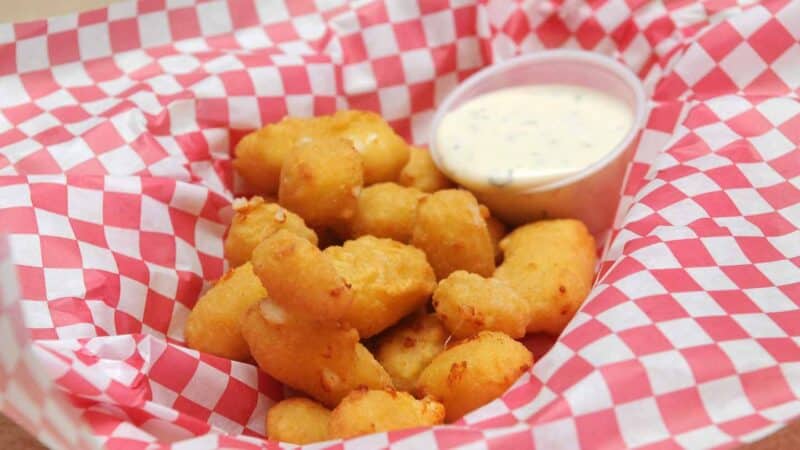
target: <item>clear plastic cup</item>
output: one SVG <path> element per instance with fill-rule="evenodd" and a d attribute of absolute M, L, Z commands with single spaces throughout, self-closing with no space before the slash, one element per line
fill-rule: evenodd
<path fill-rule="evenodd" d="M 571 84 L 602 91 L 623 101 L 633 112 L 633 123 L 624 138 L 601 159 L 583 169 L 551 182 L 526 187 L 524 177 L 516 180 L 513 188 L 488 187 L 471 190 L 481 202 L 489 207 L 498 218 L 510 224 L 520 224 L 546 218 L 576 218 L 582 220 L 593 234 L 600 234 L 612 226 L 626 169 L 632 157 L 646 118 L 648 103 L 641 80 L 621 63 L 600 54 L 576 50 L 549 50 L 519 56 L 488 67 L 474 74 L 455 89 L 447 96 L 436 112 L 431 130 L 430 148 L 432 157 L 439 168 L 457 182 L 460 174 L 450 172 L 444 164 L 436 146 L 436 137 L 441 118 L 468 100 L 489 92 L 512 87 L 539 84 Z"/>

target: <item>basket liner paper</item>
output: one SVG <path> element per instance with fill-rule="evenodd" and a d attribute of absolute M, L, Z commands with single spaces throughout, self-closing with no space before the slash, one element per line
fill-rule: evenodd
<path fill-rule="evenodd" d="M 201 354 L 182 346 L 183 321 L 202 290 L 223 273 L 222 237 L 231 215 L 230 202 L 240 187 L 230 168 L 231 148 L 245 132 L 283 116 L 325 114 L 344 107 L 379 111 L 406 139 L 424 146 L 434 106 L 459 82 L 479 68 L 520 53 L 558 47 L 583 48 L 616 57 L 645 80 L 653 107 L 625 183 L 620 210 L 591 296 L 550 351 L 502 397 L 451 425 L 379 434 L 316 445 L 320 448 L 621 448 L 729 447 L 766 436 L 800 414 L 800 105 L 795 94 L 800 84 L 800 3 L 715 1 L 437 1 L 172 1 L 146 0 L 64 17 L 0 27 L 0 228 L 11 244 L 0 251 L 0 409 L 53 448 L 188 449 L 278 447 L 263 439 L 265 409 L 283 396 L 283 387 L 250 365 Z"/>

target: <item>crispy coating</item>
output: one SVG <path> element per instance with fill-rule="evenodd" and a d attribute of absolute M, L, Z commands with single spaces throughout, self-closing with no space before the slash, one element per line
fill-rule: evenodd
<path fill-rule="evenodd" d="M 409 391 L 414 389 L 420 373 L 443 349 L 449 334 L 435 314 L 416 314 L 409 317 L 379 337 L 377 342 L 375 355 L 377 359 L 390 375 L 396 388 L 400 390 Z"/>
<path fill-rule="evenodd" d="M 280 177 L 279 200 L 282 205 L 295 212 L 312 227 L 331 226 L 350 219 L 355 212 L 358 197 L 364 181 L 361 157 L 349 141 L 342 139 L 319 139 L 306 143 L 297 145 L 285 158 Z"/>
<path fill-rule="evenodd" d="M 321 320 L 340 319 L 348 310 L 353 300 L 353 296 L 345 280 L 337 272 L 329 260 L 323 256 L 322 252 L 308 241 L 286 230 L 278 230 L 259 244 L 252 253 L 252 260 L 254 271 L 270 294 L 271 298 L 294 314 L 313 320 Z"/>
<path fill-rule="evenodd" d="M 444 404 L 446 412 L 446 421 L 451 422 L 457 420 L 467 413 L 493 400 L 501 395 L 524 373 L 532 366 L 533 356 L 523 345 L 503 333 L 491 331 L 482 331 L 478 335 L 449 348 L 436 356 L 429 366 L 424 369 L 418 381 L 418 394 L 431 396 Z"/>
<path fill-rule="evenodd" d="M 185 324 L 184 336 L 189 347 L 200 351 L 235 360 L 246 360 L 250 354 L 247 344 L 242 336 L 240 320 L 242 316 L 248 308 L 267 296 L 267 291 L 253 271 L 252 265 L 248 263 L 228 271 L 211 289 L 202 295 L 190 313 Z"/>
<path fill-rule="evenodd" d="M 411 243 L 424 251 L 438 278 L 443 279 L 456 270 L 464 270 L 490 277 L 495 267 L 495 258 L 490 235 L 477 200 L 469 191 L 452 189 L 439 191 L 421 200 L 417 212 Z"/>
<path fill-rule="evenodd" d="M 313 230 L 306 226 L 302 218 L 275 203 L 267 203 L 260 195 L 247 200 L 238 198 L 233 204 L 235 213 L 224 244 L 225 257 L 233 267 L 249 262 L 253 250 L 260 242 L 280 229 L 288 230 L 316 245 L 318 241 L 317 235 Z"/>
<path fill-rule="evenodd" d="M 357 209 L 350 223 L 350 232 L 353 237 L 368 235 L 393 239 L 400 242 L 406 243 L 410 241 L 416 217 L 417 204 L 426 194 L 414 188 L 403 187 L 395 183 L 378 183 L 363 189 L 359 197 Z"/>
<path fill-rule="evenodd" d="M 404 186 L 416 188 L 424 192 L 430 193 L 454 187 L 453 183 L 442 173 L 438 169 L 435 164 L 428 151 L 421 148 L 411 146 L 408 163 L 404 166 L 398 178 L 398 183 Z"/>
<path fill-rule="evenodd" d="M 261 194 L 276 194 L 278 189 L 281 168 L 285 158 L 296 144 L 314 140 L 322 137 L 328 121 L 327 118 L 302 118 L 286 117 L 279 122 L 268 125 L 247 135 L 239 141 L 235 149 L 235 157 L 233 161 L 233 167 L 242 177 L 250 188 Z"/>
<path fill-rule="evenodd" d="M 562 219 L 535 222 L 518 228 L 501 241 L 500 245 L 504 253 L 504 262 L 495 272 L 495 278 L 505 281 L 531 305 L 531 319 L 528 325 L 528 332 L 544 332 L 558 336 L 585 299 L 591 289 L 596 261 L 596 247 L 594 239 L 582 222 L 570 219 Z"/>
<path fill-rule="evenodd" d="M 329 426 L 331 411 L 313 400 L 300 397 L 294 397 L 278 402 L 267 411 L 266 424 L 267 435 L 269 439 L 296 444 L 307 444 L 322 441 L 329 439 Z"/>
<path fill-rule="evenodd" d="M 390 377 L 365 347 L 358 342 L 358 333 L 353 329 L 332 321 L 319 322 L 303 320 L 293 315 L 272 300 L 265 300 L 249 309 L 243 318 L 242 333 L 249 346 L 252 355 L 262 370 L 277 380 L 310 396 L 328 407 L 334 406 L 352 390 L 358 387 L 380 388 L 392 386 Z"/>
<path fill-rule="evenodd" d="M 330 434 L 332 438 L 347 438 L 372 433 L 441 424 L 444 420 L 445 412 L 443 405 L 429 398 L 418 400 L 409 394 L 391 389 L 371 390 L 359 389 L 349 393 L 333 411 L 330 418 Z"/>
<path fill-rule="evenodd" d="M 334 246 L 326 248 L 323 253 L 349 285 L 353 293 L 354 302 L 343 318 L 357 329 L 362 338 L 368 338 L 396 323 L 409 313 L 425 304 L 434 290 L 436 283 L 434 272 L 428 263 L 423 252 L 411 246 L 388 239 L 378 238 L 371 236 L 364 236 L 357 239 L 345 242 L 343 246 Z"/>
<path fill-rule="evenodd" d="M 502 255 L 502 251 L 499 245 L 500 242 L 506 234 L 506 227 L 502 222 L 490 215 L 489 210 L 485 206 L 481 205 L 482 209 L 486 211 L 484 218 L 486 222 L 492 244 L 495 254 L 495 260 L 498 261 Z"/>
<path fill-rule="evenodd" d="M 364 165 L 364 184 L 368 185 L 380 182 L 396 180 L 400 172 L 409 159 L 409 151 L 408 146 L 402 138 L 396 134 L 381 116 L 370 111 L 344 110 L 335 113 L 331 118 L 332 135 L 350 140 L 362 156 Z"/>
<path fill-rule="evenodd" d="M 455 338 L 463 338 L 475 335 L 480 331 L 487 330 L 503 332 L 514 338 L 522 338 L 526 333 L 526 327 L 530 318 L 530 308 L 528 302 L 516 293 L 512 288 L 502 281 L 462 271 L 457 271 L 452 273 L 438 284 L 433 296 L 433 305 L 439 318 Z"/>

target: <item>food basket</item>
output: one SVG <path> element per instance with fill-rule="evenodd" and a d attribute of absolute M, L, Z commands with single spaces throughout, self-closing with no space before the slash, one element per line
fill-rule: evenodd
<path fill-rule="evenodd" d="M 0 228 L 9 244 L 0 246 L 0 409 L 51 448 L 149 449 L 278 448 L 263 439 L 265 410 L 284 395 L 283 387 L 250 365 L 201 354 L 182 346 L 183 321 L 202 290 L 223 273 L 222 238 L 231 215 L 230 201 L 241 188 L 231 172 L 231 148 L 246 132 L 287 115 L 318 115 L 344 108 L 376 110 L 407 140 L 424 146 L 435 107 L 454 86 L 481 67 L 520 53 L 559 47 L 585 49 L 616 57 L 643 78 L 653 106 L 626 179 L 615 227 L 608 234 L 595 289 L 558 341 L 504 396 L 451 425 L 378 434 L 320 444 L 314 448 L 621 448 L 730 447 L 769 435 L 800 414 L 800 104 L 795 93 L 800 85 L 800 3 L 787 1 L 544 1 L 248 1 L 143 0 L 46 20 L 0 26 Z"/>

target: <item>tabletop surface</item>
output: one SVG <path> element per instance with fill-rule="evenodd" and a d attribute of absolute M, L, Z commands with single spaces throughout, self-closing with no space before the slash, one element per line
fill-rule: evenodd
<path fill-rule="evenodd" d="M 26 0 L 22 2 L 15 0 L 0 0 L 0 23 L 24 21 L 101 7 L 120 0 Z M 0 414 L 0 449 L 11 450 L 32 450 L 44 448 L 37 441 L 11 421 Z M 793 424 L 761 441 L 747 447 L 750 450 L 779 450 L 800 449 L 800 420 Z"/>

